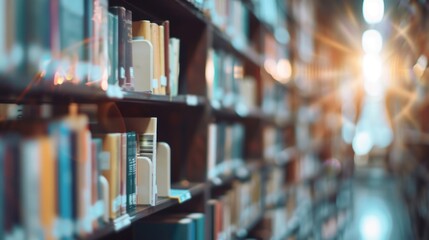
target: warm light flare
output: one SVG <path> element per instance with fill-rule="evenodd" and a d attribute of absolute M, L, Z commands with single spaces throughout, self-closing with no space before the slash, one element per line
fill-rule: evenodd
<path fill-rule="evenodd" d="M 380 53 L 382 49 L 383 43 L 383 39 L 380 33 L 376 30 L 371 29 L 364 32 L 362 36 L 362 46 L 365 53 L 369 54 L 373 54 Z"/>
<path fill-rule="evenodd" d="M 382 0 L 364 0 L 363 5 L 363 16 L 366 22 L 370 24 L 375 24 L 381 22 L 383 18 L 384 14 L 384 1 Z"/>

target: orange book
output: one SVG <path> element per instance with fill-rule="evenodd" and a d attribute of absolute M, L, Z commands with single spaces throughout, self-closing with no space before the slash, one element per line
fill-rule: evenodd
<path fill-rule="evenodd" d="M 152 85 L 153 93 L 156 94 L 160 94 L 160 84 L 161 70 L 160 59 L 159 34 L 159 26 L 155 23 L 151 23 L 151 42 L 153 46 L 153 54 L 154 58 L 153 62 L 154 66 L 154 77 Z"/>
<path fill-rule="evenodd" d="M 56 206 L 56 184 L 55 186 L 56 178 L 56 166 L 54 152 L 54 142 L 51 138 L 45 137 L 41 137 L 39 141 L 40 141 L 40 174 L 41 178 L 40 185 L 40 214 L 41 218 L 40 220 L 44 233 L 44 239 L 48 240 L 52 240 L 56 239 L 53 234 L 54 230 L 54 224 L 57 217 Z"/>
<path fill-rule="evenodd" d="M 117 133 L 109 133 L 104 137 L 103 146 L 103 150 L 110 154 L 110 169 L 102 171 L 102 175 L 106 178 L 109 184 L 109 199 L 108 203 L 109 207 L 109 215 L 110 219 L 114 219 L 119 216 L 120 202 L 121 201 L 120 194 L 119 174 L 120 152 L 120 144 L 121 134 Z"/>

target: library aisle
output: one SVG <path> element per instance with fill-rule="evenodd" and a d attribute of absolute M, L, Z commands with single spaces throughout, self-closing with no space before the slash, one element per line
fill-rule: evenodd
<path fill-rule="evenodd" d="M 429 239 L 429 15 L 429 0 L 80 0 L 0 0 L 0 240 L 307 240 L 376 240 Z"/>
<path fill-rule="evenodd" d="M 354 194 L 354 219 L 353 228 L 346 239 L 416 239 L 412 229 L 410 216 L 405 204 L 405 200 L 402 195 L 400 186 L 399 179 L 391 174 L 387 173 L 383 167 L 365 167 L 361 169 L 356 169 L 353 194 Z"/>

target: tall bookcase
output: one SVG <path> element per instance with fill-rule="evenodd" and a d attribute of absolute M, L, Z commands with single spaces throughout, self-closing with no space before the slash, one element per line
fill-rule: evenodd
<path fill-rule="evenodd" d="M 180 39 L 180 77 L 179 77 L 179 96 L 155 95 L 149 93 L 125 92 L 123 98 L 109 98 L 103 90 L 96 90 L 83 85 L 60 85 L 53 87 L 43 83 L 19 84 L 22 78 L 5 75 L 0 78 L 1 101 L 6 104 L 18 104 L 24 119 L 34 116 L 44 118 L 44 109 L 49 109 L 48 119 L 68 113 L 67 107 L 72 103 L 77 103 L 79 111 L 89 116 L 90 123 L 97 126 L 109 126 L 115 118 L 157 117 L 158 140 L 169 144 L 171 148 L 171 181 L 174 188 L 189 190 L 190 199 L 182 203 L 174 199 L 158 198 L 155 206 L 139 205 L 124 222 L 111 221 L 97 229 L 83 239 L 133 239 L 134 228 L 149 218 L 158 218 L 167 214 L 198 212 L 206 215 L 204 239 L 211 239 L 215 213 L 211 209 L 213 200 L 223 200 L 223 214 L 239 214 L 236 219 L 245 219 L 234 228 L 223 229 L 224 239 L 239 239 L 247 237 L 283 239 L 291 236 L 306 238 L 309 236 L 322 236 L 322 232 L 330 231 L 332 235 L 341 234 L 342 228 L 350 214 L 350 183 L 344 180 L 349 176 L 344 174 L 331 173 L 332 168 L 320 165 L 302 174 L 302 168 L 309 166 L 302 164 L 305 151 L 297 147 L 297 127 L 317 128 L 316 123 L 300 126 L 298 111 L 311 100 L 307 96 L 301 96 L 293 81 L 291 62 L 295 56 L 290 49 L 297 45 L 293 30 L 300 25 L 291 20 L 289 6 L 283 3 L 277 14 L 284 20 L 282 27 L 275 26 L 263 19 L 256 3 L 247 0 L 222 1 L 222 2 L 237 2 L 244 10 L 243 19 L 239 20 L 249 24 L 244 32 L 244 43 L 236 42 L 227 29 L 224 29 L 215 22 L 213 14 L 198 7 L 199 1 L 192 3 L 184 0 L 109 0 L 109 6 L 122 6 L 133 12 L 133 21 L 149 20 L 153 22 L 170 21 L 170 36 Z M 256 91 L 249 97 L 254 101 L 255 108 L 241 109 L 234 105 L 216 104 L 215 100 L 208 95 L 212 90 L 209 84 L 207 63 L 213 51 L 230 56 L 240 62 L 241 72 L 253 79 Z M 218 149 L 211 149 L 210 140 L 219 143 L 219 136 L 213 137 L 209 131 L 215 124 L 218 128 L 239 125 L 244 133 L 238 159 L 221 159 L 220 162 L 231 160 L 222 167 L 210 166 L 209 159 L 214 150 L 218 154 Z M 249 198 L 245 209 L 235 212 L 231 199 Z M 275 72 L 269 60 L 284 61 L 281 70 L 286 70 L 286 73 Z M 289 28 L 291 42 L 283 39 L 288 38 L 286 29 Z M 339 222 L 334 234 L 332 232 L 333 224 Z"/>

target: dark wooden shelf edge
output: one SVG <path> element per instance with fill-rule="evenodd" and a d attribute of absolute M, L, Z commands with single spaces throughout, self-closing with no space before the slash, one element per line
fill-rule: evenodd
<path fill-rule="evenodd" d="M 137 206 L 135 212 L 130 215 L 131 225 L 137 221 L 173 206 L 180 204 L 177 200 L 173 199 L 165 198 L 158 198 L 157 202 L 155 206 L 151 206 L 145 205 Z M 111 221 L 103 227 L 94 231 L 94 233 L 87 237 L 81 239 L 90 240 L 97 240 L 107 236 L 115 232 L 114 225 Z M 172 189 L 173 188 L 189 189 L 192 197 L 196 196 L 204 192 L 207 186 L 205 183 L 189 183 L 189 188 L 185 188 L 183 184 L 178 183 L 173 185 Z M 119 229 L 118 233 L 119 232 L 124 229 Z"/>
<path fill-rule="evenodd" d="M 77 102 L 88 103 L 112 101 L 117 102 L 129 102 L 145 104 L 164 105 L 185 105 L 191 107 L 204 107 L 207 101 L 206 101 L 205 97 L 193 95 L 180 95 L 176 96 L 160 95 L 156 95 L 144 92 L 136 92 L 124 91 L 124 98 L 115 98 L 107 96 L 106 92 L 96 88 L 80 85 L 75 85 L 71 84 L 55 86 L 48 84 L 40 84 L 32 86 L 31 85 L 27 86 L 21 83 L 15 83 L 20 79 L 6 79 L 0 77 L 0 92 L 2 96 L 1 98 L 7 102 L 37 102 L 48 103 L 53 101 L 51 100 L 61 100 L 65 102 Z"/>

